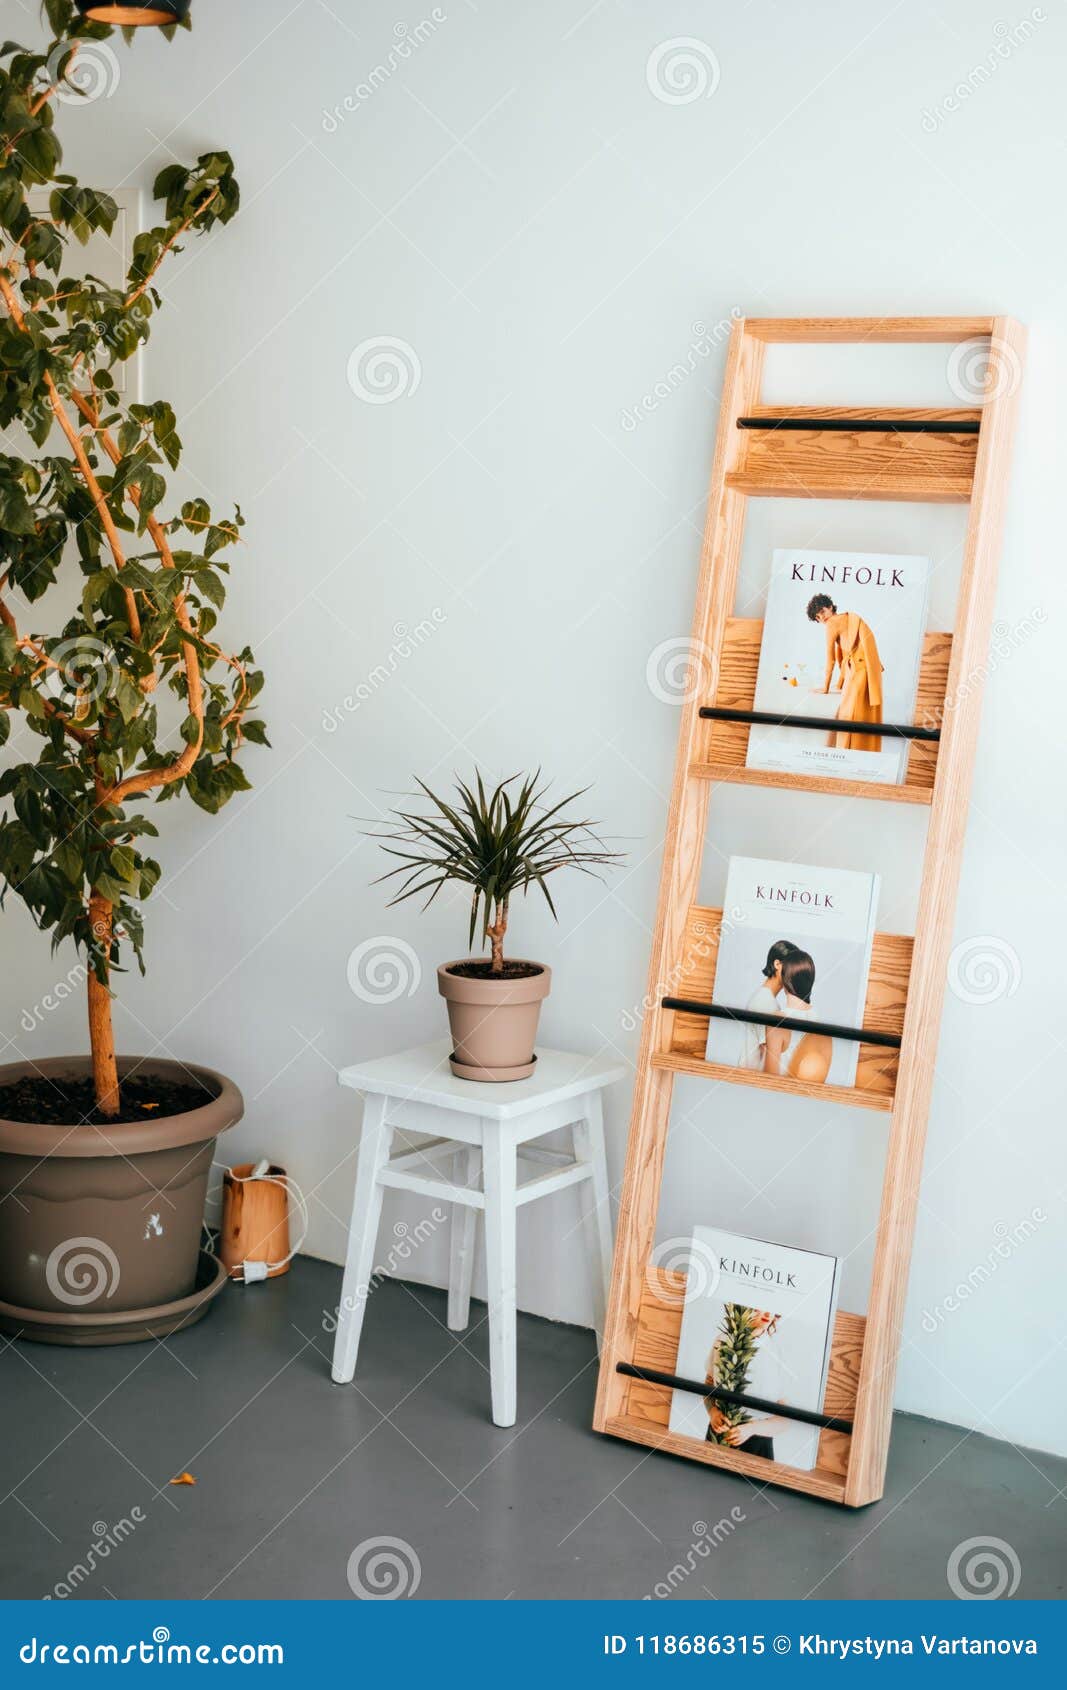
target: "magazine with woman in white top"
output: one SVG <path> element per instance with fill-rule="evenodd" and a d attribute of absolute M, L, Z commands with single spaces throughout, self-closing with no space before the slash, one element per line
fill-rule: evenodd
<path fill-rule="evenodd" d="M 712 1001 L 722 1013 L 710 1017 L 705 1057 L 713 1064 L 742 1068 L 774 1079 L 846 1086 L 855 1085 L 858 1041 L 774 1027 L 775 1018 L 784 1016 L 848 1028 L 862 1027 L 879 883 L 877 876 L 854 870 L 737 857 L 730 858 L 723 907 L 732 913 L 721 928 L 712 987 Z M 762 1018 L 754 1021 L 738 1018 L 737 1010 Z"/>

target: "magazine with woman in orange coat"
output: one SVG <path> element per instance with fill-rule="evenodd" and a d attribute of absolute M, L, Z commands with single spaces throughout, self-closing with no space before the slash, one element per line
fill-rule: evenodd
<path fill-rule="evenodd" d="M 837 715 L 841 721 L 882 722 L 882 665 L 875 636 L 868 623 L 855 612 L 839 611 L 827 594 L 816 594 L 807 606 L 808 618 L 824 626 L 827 639 L 826 671 L 823 686 L 812 691 L 828 693 L 833 689 L 834 675 L 838 671 L 837 689 L 843 692 Z M 881 752 L 881 736 L 842 730 L 830 734 L 827 744 L 838 749 Z"/>

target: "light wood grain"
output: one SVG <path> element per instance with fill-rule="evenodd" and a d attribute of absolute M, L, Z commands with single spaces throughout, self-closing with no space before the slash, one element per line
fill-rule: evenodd
<path fill-rule="evenodd" d="M 889 1113 L 894 1105 L 892 1089 L 884 1091 L 839 1086 L 832 1084 L 811 1084 L 780 1076 L 768 1076 L 740 1068 L 708 1062 L 698 1057 L 676 1052 L 655 1053 L 650 1061 L 656 1070 L 672 1074 L 683 1074 L 711 1082 L 719 1082 L 788 1096 L 814 1098 L 822 1102 Z M 896 1053 L 881 1051 L 880 1059 L 895 1058 Z"/>
<path fill-rule="evenodd" d="M 975 749 L 1011 446 L 1025 341 L 1021 326 L 1004 317 L 749 319 L 732 330 L 694 617 L 694 637 L 718 678 L 716 703 L 751 709 L 761 628 L 753 619 L 732 619 L 747 493 L 797 496 L 796 472 L 812 497 L 961 497 L 966 482 L 971 504 L 955 631 L 927 636 L 915 719 L 942 722 L 941 746 L 911 745 L 905 786 L 888 788 L 744 770 L 746 728 L 700 722 L 696 697 L 683 710 L 650 969 L 607 1326 L 594 1424 L 602 1432 L 851 1506 L 864 1506 L 882 1494 L 892 1414 L 893 1389 L 954 907 Z M 823 1433 L 819 1468 L 809 1474 L 672 1433 L 662 1423 L 665 1392 L 616 1374 L 617 1362 L 670 1349 L 664 1327 L 644 1309 L 675 1071 L 798 1090 L 794 1084 L 702 1062 L 707 1019 L 658 1009 L 662 995 L 708 997 L 713 984 L 718 913 L 695 904 L 705 834 L 708 781 L 720 779 L 932 804 L 915 941 L 881 934 L 875 944 L 864 1024 L 902 1030 L 901 1053 L 861 1046 L 862 1081 L 847 1100 L 892 1113 L 867 1319 L 839 1316 L 827 1403 L 855 1403 L 853 1436 Z M 891 431 L 751 431 L 737 429 L 737 416 L 774 413 L 760 402 L 761 349 L 768 342 L 956 342 L 991 335 L 987 395 L 978 436 L 919 436 L 924 455 L 906 454 Z M 808 406 L 809 415 L 888 416 L 892 413 Z M 743 435 L 755 435 L 756 468 L 742 472 Z M 803 465 L 781 443 L 799 440 Z M 948 410 L 947 420 L 964 420 L 975 413 Z M 835 1088 L 806 1088 L 824 1099 Z M 830 433 L 845 445 L 824 447 Z"/>
<path fill-rule="evenodd" d="M 773 405 L 759 404 L 752 407 L 747 416 L 765 421 L 769 428 L 784 418 L 797 418 L 818 421 L 846 419 L 859 421 L 882 420 L 897 422 L 912 420 L 945 422 L 980 423 L 982 415 L 981 408 L 947 407 L 854 406 L 828 405 Z"/>
<path fill-rule="evenodd" d="M 767 343 L 953 343 L 993 334 L 996 318 L 987 316 L 957 317 L 901 317 L 813 318 L 749 318 L 744 321 L 747 335 Z"/>
<path fill-rule="evenodd" d="M 675 1373 L 686 1287 L 686 1274 L 647 1265 L 633 1357 L 633 1365 L 665 1372 Z M 821 1406 L 823 1413 L 849 1420 L 854 1412 L 866 1320 L 860 1315 L 839 1311 L 836 1317 L 826 1389 Z M 643 1421 L 664 1430 L 668 1426 L 672 1396 L 672 1388 L 630 1378 L 624 1413 L 627 1419 Z M 847 1469 L 850 1434 L 824 1429 L 820 1436 L 818 1467 L 844 1475 Z"/>
<path fill-rule="evenodd" d="M 736 470 L 730 475 L 728 484 L 751 495 L 802 498 L 851 498 L 932 502 L 964 502 L 970 495 L 979 436 L 968 433 L 903 433 L 891 431 L 783 430 L 772 427 L 742 430 L 742 450 Z"/>
<path fill-rule="evenodd" d="M 696 778 L 804 791 L 817 791 L 893 802 L 930 803 L 936 770 L 938 742 L 914 742 L 910 745 L 904 783 L 893 785 L 806 775 L 792 771 L 749 770 L 745 765 L 751 726 L 702 718 L 696 757 L 691 772 Z M 714 696 L 704 701 L 721 708 L 753 709 L 764 622 L 755 618 L 730 618 L 725 631 Z M 952 647 L 951 633 L 929 631 L 924 637 L 912 724 L 940 727 Z"/>
<path fill-rule="evenodd" d="M 686 1011 L 675 1011 L 669 1030 L 669 1040 L 653 1058 L 656 1066 L 705 1078 L 884 1111 L 892 1106 L 899 1057 L 897 1051 L 866 1043 L 860 1043 L 855 1087 L 808 1083 L 704 1061 L 710 1017 Z M 880 1032 L 902 1033 L 914 941 L 908 936 L 879 933 L 874 937 L 862 1025 Z M 702 1001 L 715 1001 L 714 985 L 722 910 L 692 905 L 687 917 L 682 946 L 672 970 L 668 995 Z"/>
<path fill-rule="evenodd" d="M 659 1451 L 686 1457 L 691 1460 L 733 1472 L 764 1484 L 773 1484 L 837 1503 L 844 1502 L 845 1481 L 839 1473 L 821 1468 L 805 1471 L 740 1451 L 699 1441 L 656 1425 L 647 1419 L 621 1416 L 610 1416 L 599 1430 Z"/>
<path fill-rule="evenodd" d="M 892 1413 L 893 1394 L 947 966 L 952 943 L 956 888 L 961 864 L 981 706 L 981 678 L 987 662 L 1012 444 L 1025 349 L 1025 330 L 1011 319 L 997 318 L 991 342 L 988 387 L 959 590 L 957 616 L 917 917 L 915 944 L 894 1114 L 888 1148 L 868 1309 L 868 1322 L 846 1499 L 852 1506 L 870 1502 L 882 1495 Z"/>
<path fill-rule="evenodd" d="M 621 1412 L 625 1391 L 614 1364 L 631 1356 L 636 1332 L 644 1265 L 652 1250 L 674 1075 L 653 1065 L 652 1057 L 669 1035 L 670 1016 L 654 1007 L 645 1017 L 637 1065 L 628 1148 L 617 1226 L 612 1288 L 603 1344 L 594 1425 L 599 1430 Z M 725 628 L 734 604 L 743 537 L 745 500 L 726 486 L 740 447 L 736 419 L 759 400 L 764 346 L 746 335 L 743 321 L 734 324 L 729 343 L 694 611 L 692 639 L 714 669 L 718 664 Z M 665 992 L 665 981 L 683 943 L 688 912 L 696 897 L 706 829 L 708 788 L 688 777 L 700 727 L 699 694 L 695 691 L 682 708 L 674 777 L 665 833 L 660 892 L 650 956 L 647 1002 L 655 1007 Z"/>
<path fill-rule="evenodd" d="M 244 1163 L 226 1170 L 223 1179 L 223 1208 L 218 1253 L 232 1278 L 242 1279 L 245 1261 L 274 1262 L 281 1264 L 270 1269 L 267 1278 L 273 1278 L 288 1273 L 290 1247 L 287 1188 L 278 1181 L 285 1179 L 285 1169 L 271 1165 L 268 1178 L 251 1179 L 253 1163 Z"/>

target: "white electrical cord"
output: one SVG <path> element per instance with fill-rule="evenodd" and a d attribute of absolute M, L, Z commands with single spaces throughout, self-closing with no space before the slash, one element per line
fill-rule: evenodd
<path fill-rule="evenodd" d="M 241 1265 L 242 1277 L 234 1282 L 248 1284 L 265 1280 L 270 1273 L 288 1265 L 302 1247 L 309 1230 L 309 1220 L 306 1200 L 298 1185 L 290 1176 L 271 1174 L 268 1160 L 260 1159 L 247 1176 L 237 1176 L 230 1169 L 230 1178 L 239 1183 L 263 1182 L 277 1185 L 294 1198 L 300 1211 L 303 1228 L 300 1238 L 285 1257 L 278 1261 L 245 1260 Z"/>

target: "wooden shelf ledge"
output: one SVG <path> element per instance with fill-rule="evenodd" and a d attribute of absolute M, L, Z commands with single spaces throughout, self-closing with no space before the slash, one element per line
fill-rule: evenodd
<path fill-rule="evenodd" d="M 764 1483 L 772 1483 L 840 1504 L 845 1501 L 845 1477 L 822 1467 L 804 1471 L 770 1460 L 713 1444 L 703 1443 L 635 1416 L 621 1416 L 607 1420 L 604 1430 L 607 1434 L 643 1444 L 651 1449 L 684 1456 L 692 1460 L 731 1471 Z"/>
<path fill-rule="evenodd" d="M 784 771 L 756 770 L 730 763 L 692 763 L 689 771 L 692 778 L 713 783 L 722 782 L 768 788 L 778 788 L 894 802 L 930 805 L 931 789 L 908 785 L 892 786 L 881 783 L 838 779 L 831 776 L 807 776 Z"/>
<path fill-rule="evenodd" d="M 670 1431 L 671 1388 L 631 1378 L 622 1414 L 605 1422 L 605 1432 L 767 1482 L 772 1482 L 838 1503 L 843 1502 L 851 1439 L 847 1433 L 824 1430 L 819 1437 L 818 1464 L 814 1470 L 804 1470 Z M 633 1363 L 638 1366 L 670 1372 L 675 1370 L 686 1285 L 686 1274 L 647 1265 L 642 1285 Z M 823 1412 L 849 1419 L 854 1413 L 866 1322 L 862 1316 L 842 1311 L 836 1317 Z"/>
<path fill-rule="evenodd" d="M 930 805 L 939 755 L 939 741 L 912 741 L 909 745 L 904 781 L 900 786 L 784 771 L 749 769 L 746 764 L 750 730 L 749 724 L 702 719 L 696 734 L 697 756 L 690 765 L 690 776 L 703 780 L 868 798 L 878 801 Z M 746 710 L 753 709 L 763 630 L 762 619 L 730 617 L 726 623 L 714 697 L 705 702 L 723 708 Z M 938 631 L 924 634 L 913 721 L 930 726 L 941 726 L 952 647 L 952 634 Z"/>
<path fill-rule="evenodd" d="M 696 1012 L 660 1009 L 660 1040 L 650 1064 L 658 1070 L 884 1112 L 892 1111 L 899 1063 L 899 1051 L 868 1043 L 859 1043 L 856 1084 L 852 1087 L 806 1082 L 707 1061 L 705 1055 L 710 1017 Z M 865 1005 L 860 1024 L 865 1028 L 898 1035 L 902 1034 L 914 941 L 908 936 L 878 932 L 873 939 Z M 722 910 L 693 904 L 688 910 L 671 979 L 670 995 L 701 1002 L 715 1002 L 714 986 Z"/>
<path fill-rule="evenodd" d="M 855 1087 L 808 1083 L 781 1076 L 769 1076 L 729 1065 L 711 1063 L 697 1057 L 670 1052 L 653 1055 L 652 1066 L 656 1069 L 684 1074 L 711 1081 L 720 1081 L 774 1091 L 788 1095 L 815 1098 L 823 1101 L 891 1113 L 893 1106 L 893 1092 L 879 1093 Z M 895 1059 L 896 1054 L 882 1051 L 881 1056 L 888 1062 Z"/>
<path fill-rule="evenodd" d="M 949 316 L 945 317 L 765 318 L 745 318 L 743 326 L 745 335 L 765 343 L 825 344 L 830 343 L 856 344 L 934 343 L 949 344 L 993 334 L 996 318 L 989 316 Z"/>

